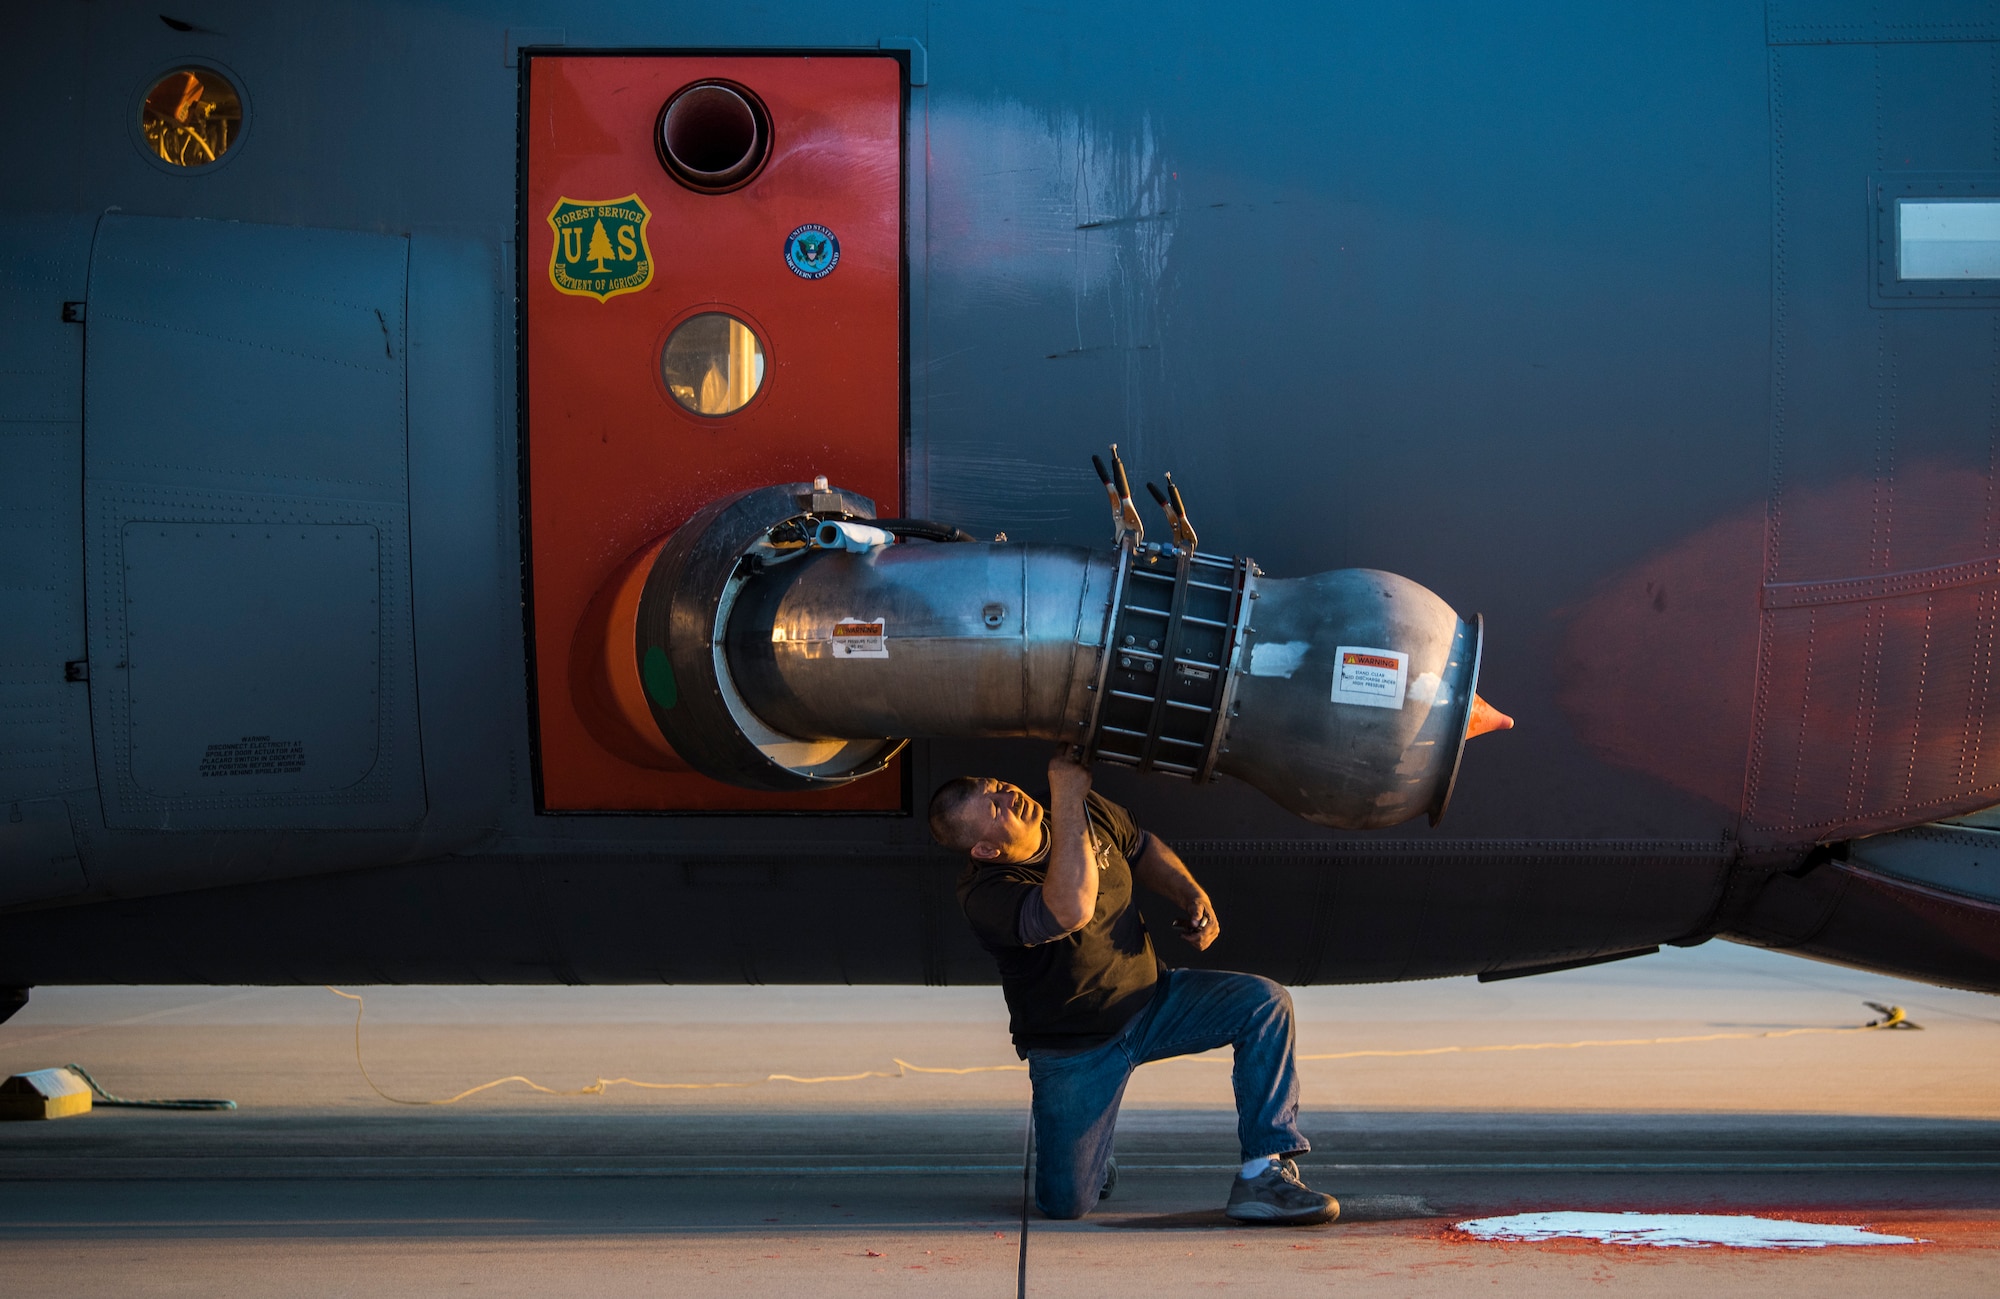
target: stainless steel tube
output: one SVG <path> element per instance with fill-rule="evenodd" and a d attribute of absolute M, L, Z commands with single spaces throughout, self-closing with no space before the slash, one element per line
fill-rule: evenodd
<path fill-rule="evenodd" d="M 799 738 L 1031 736 L 1082 741 L 1091 715 L 1091 690 L 1110 612 L 1118 555 L 1050 544 L 905 543 L 862 553 L 816 551 L 767 567 L 743 586 L 729 614 L 725 645 L 730 673 L 745 704 L 774 730 Z"/>

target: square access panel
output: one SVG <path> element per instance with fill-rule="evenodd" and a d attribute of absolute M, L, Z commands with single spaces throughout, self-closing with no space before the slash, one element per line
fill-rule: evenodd
<path fill-rule="evenodd" d="M 522 223 L 531 619 L 541 808 L 550 811 L 902 811 L 901 767 L 835 790 L 784 795 L 737 789 L 687 770 L 658 739 L 613 735 L 590 702 L 603 646 L 587 627 L 586 608 L 635 556 L 655 546 L 706 502 L 749 488 L 825 477 L 874 498 L 882 515 L 900 513 L 902 418 L 902 63 L 890 56 L 558 55 L 527 58 Z M 672 145 L 662 140 L 667 105 L 683 92 Z"/>
<path fill-rule="evenodd" d="M 370 526 L 132 522 L 123 529 L 126 609 L 124 662 L 129 681 L 130 777 L 141 792 L 160 799 L 336 795 L 357 788 L 377 765 L 380 709 L 379 534 Z"/>

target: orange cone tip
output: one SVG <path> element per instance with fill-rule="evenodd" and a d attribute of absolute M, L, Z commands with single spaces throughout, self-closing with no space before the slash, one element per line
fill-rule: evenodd
<path fill-rule="evenodd" d="M 1481 697 L 1475 694 L 1470 721 L 1467 733 L 1468 738 L 1490 732 L 1511 729 L 1515 724 L 1512 718 L 1496 709 Z"/>

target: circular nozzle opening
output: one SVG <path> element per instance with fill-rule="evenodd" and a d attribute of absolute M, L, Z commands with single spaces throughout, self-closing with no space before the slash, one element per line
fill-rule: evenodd
<path fill-rule="evenodd" d="M 757 97 L 746 88 L 723 81 L 702 81 L 685 86 L 666 101 L 657 124 L 656 141 L 662 164 L 681 184 L 703 193 L 721 193 L 737 188 L 751 180 L 768 157 L 771 135 L 768 113 Z"/>

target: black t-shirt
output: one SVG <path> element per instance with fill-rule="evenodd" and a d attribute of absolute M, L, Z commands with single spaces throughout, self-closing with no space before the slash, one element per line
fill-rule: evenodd
<path fill-rule="evenodd" d="M 1024 1056 L 1029 1049 L 1080 1049 L 1099 1045 L 1115 1034 L 1149 1002 L 1161 969 L 1136 905 L 1129 859 L 1142 851 L 1147 838 L 1125 809 L 1093 793 L 1086 795 L 1092 847 L 1100 872 L 1096 911 L 1080 929 L 1033 946 L 1023 945 L 1021 925 L 1022 906 L 1038 894 L 1046 878 L 1047 855 L 1031 863 L 990 863 L 972 859 L 958 878 L 959 901 L 980 944 L 996 957 L 1016 1048 Z"/>

